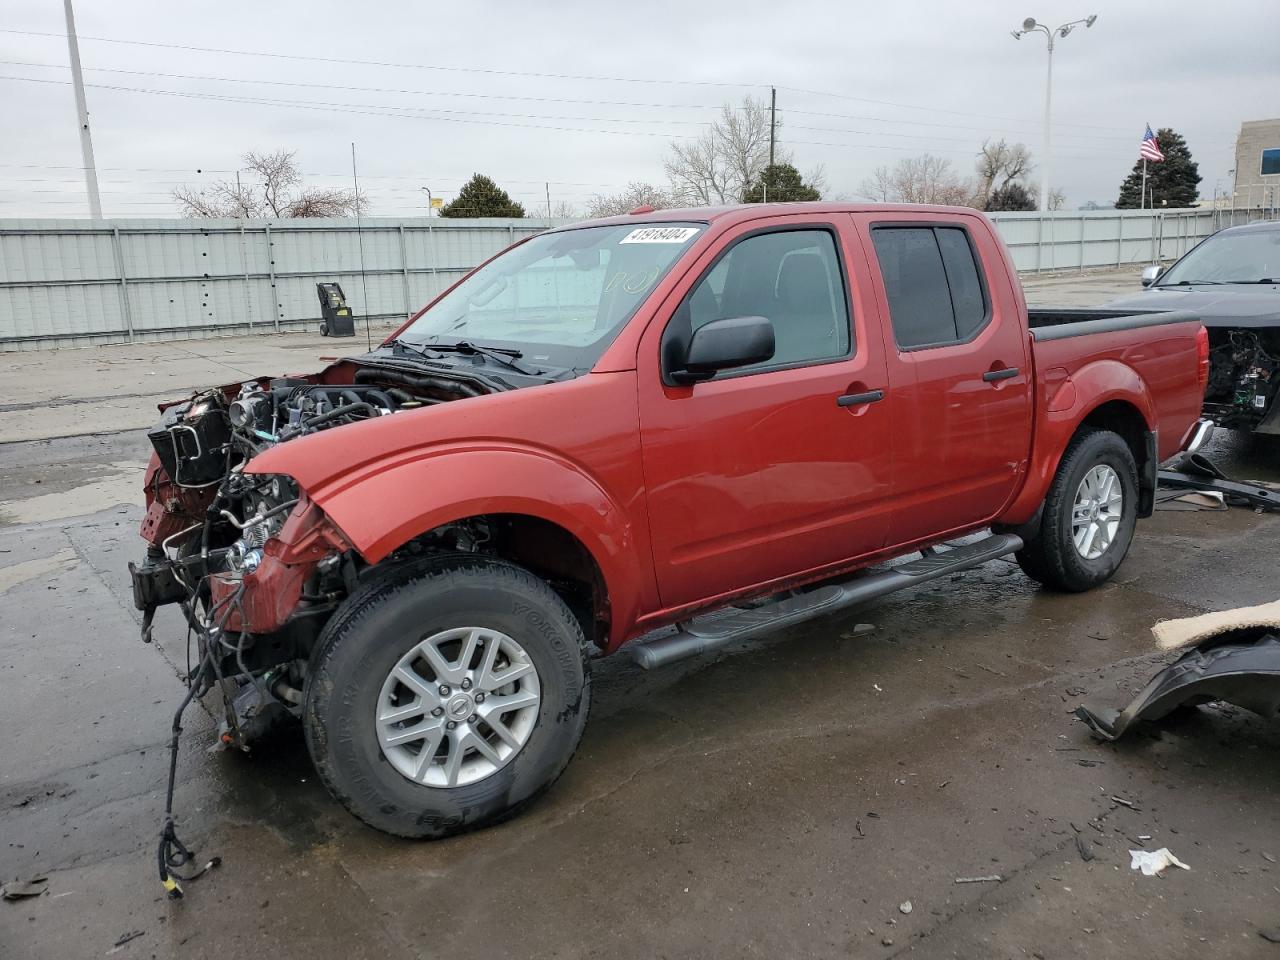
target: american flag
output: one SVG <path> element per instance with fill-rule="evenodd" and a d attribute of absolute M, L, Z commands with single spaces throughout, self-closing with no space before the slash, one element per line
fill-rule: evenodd
<path fill-rule="evenodd" d="M 1147 125 L 1145 135 L 1140 146 L 1140 156 L 1145 160 L 1149 160 L 1155 162 L 1163 161 L 1165 158 L 1157 143 L 1156 137 L 1149 125 Z"/>

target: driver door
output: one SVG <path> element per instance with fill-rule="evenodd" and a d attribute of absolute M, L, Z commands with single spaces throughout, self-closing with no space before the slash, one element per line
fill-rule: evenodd
<path fill-rule="evenodd" d="M 845 561 L 878 550 L 887 539 L 891 460 L 890 413 L 874 393 L 885 386 L 885 361 L 865 264 L 848 223 L 783 216 L 741 225 L 714 243 L 675 292 L 666 322 L 652 322 L 642 338 L 638 366 L 640 425 L 654 561 L 661 600 L 666 608 L 692 604 Z M 712 319 L 764 315 L 775 326 L 775 355 L 764 363 L 718 373 L 713 379 L 690 386 L 673 385 L 662 370 L 663 347 Z"/>

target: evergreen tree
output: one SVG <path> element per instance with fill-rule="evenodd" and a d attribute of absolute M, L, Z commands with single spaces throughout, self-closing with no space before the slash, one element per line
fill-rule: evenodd
<path fill-rule="evenodd" d="M 821 192 L 811 185 L 805 183 L 797 169 L 789 163 L 780 163 L 766 166 L 758 180 L 752 183 L 744 193 L 743 200 L 747 203 L 758 203 L 766 201 L 766 185 L 768 202 L 815 201 L 821 199 Z"/>
<path fill-rule="evenodd" d="M 1198 186 L 1202 178 L 1183 137 L 1170 128 L 1160 128 L 1156 134 L 1157 144 L 1165 157 L 1164 161 L 1147 161 L 1146 207 L 1190 207 L 1198 198 Z M 1142 207 L 1142 169 L 1143 161 L 1139 158 L 1121 186 L 1116 207 L 1120 209 L 1136 209 Z"/>
<path fill-rule="evenodd" d="M 991 211 L 1031 211 L 1037 209 L 1037 201 L 1022 183 L 1011 182 L 998 188 L 991 193 L 987 203 L 986 210 Z"/>
<path fill-rule="evenodd" d="M 521 204 L 516 202 L 489 177 L 477 173 L 462 187 L 455 199 L 440 209 L 440 216 L 456 218 L 481 217 L 524 218 L 525 211 Z"/>

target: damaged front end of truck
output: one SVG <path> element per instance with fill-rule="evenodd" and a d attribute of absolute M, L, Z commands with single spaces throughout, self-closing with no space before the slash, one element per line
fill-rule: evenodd
<path fill-rule="evenodd" d="M 159 858 L 160 877 L 171 897 L 181 897 L 180 880 L 195 878 L 191 852 L 176 838 L 172 808 L 177 745 L 182 715 L 194 699 L 216 694 L 223 712 L 215 748 L 246 750 L 279 721 L 299 716 L 310 654 L 331 614 L 358 586 L 367 567 L 347 536 L 289 475 L 260 471 L 257 458 L 269 449 L 319 432 L 496 391 L 496 383 L 482 376 L 452 375 L 403 362 L 342 361 L 315 375 L 249 381 L 202 391 L 187 400 L 161 406 L 161 421 L 148 435 L 154 450 L 144 476 L 146 511 L 140 531 L 147 545 L 143 561 L 129 564 L 135 605 L 142 613 L 142 640 L 150 643 L 158 609 L 175 604 L 181 611 L 193 655 L 185 681 L 189 689 L 173 719 L 170 776 Z"/>

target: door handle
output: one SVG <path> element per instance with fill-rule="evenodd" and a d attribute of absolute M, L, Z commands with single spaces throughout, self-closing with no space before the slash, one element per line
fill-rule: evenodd
<path fill-rule="evenodd" d="M 1021 371 L 1017 368 L 1003 368 L 1005 369 L 991 370 L 983 374 L 982 379 L 986 382 L 995 382 L 1000 381 L 1018 376 Z"/>
<path fill-rule="evenodd" d="M 841 395 L 837 399 L 837 405 L 841 407 L 847 407 L 877 402 L 883 399 L 884 395 L 884 391 L 880 389 L 876 389 L 867 392 Z"/>

